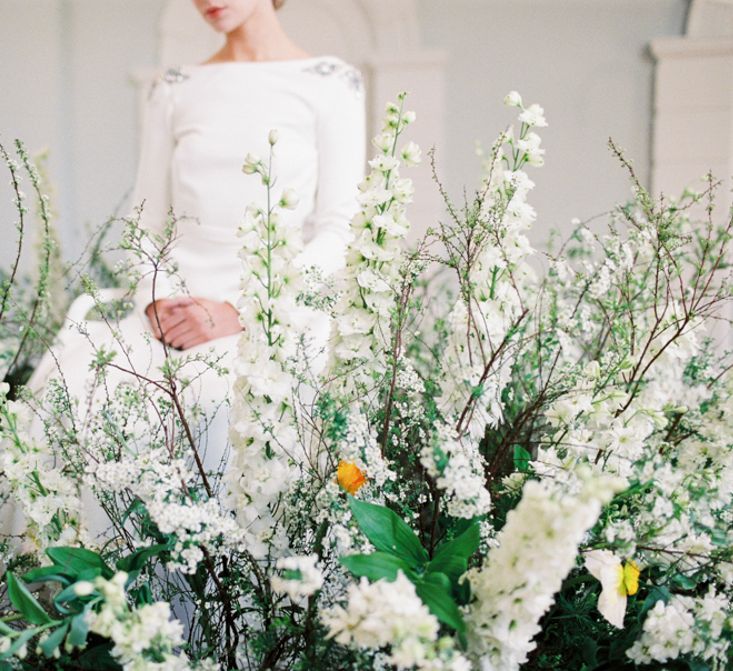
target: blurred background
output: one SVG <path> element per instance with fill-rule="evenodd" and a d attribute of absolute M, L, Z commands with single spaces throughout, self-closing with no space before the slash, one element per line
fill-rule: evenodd
<path fill-rule="evenodd" d="M 729 0 L 287 0 L 280 16 L 295 39 L 313 54 L 337 54 L 361 68 L 366 78 L 371 138 L 385 103 L 404 88 L 418 117 L 411 134 L 426 152 L 434 144 L 441 179 L 457 201 L 465 184 L 470 194 L 480 175 L 475 140 L 487 147 L 515 115 L 501 103 L 507 91 L 518 89 L 526 102 L 543 105 L 549 126 L 540 130 L 546 152 L 546 167 L 528 169 L 537 186 L 531 199 L 539 214 L 532 241 L 541 246 L 552 226 L 567 230 L 572 217 L 584 219 L 606 210 L 629 195 L 628 179 L 606 146 L 609 136 L 625 149 L 646 186 L 672 193 L 696 182 L 708 168 L 727 179 L 733 158 L 733 3 Z M 191 0 L 0 0 L 0 140 L 10 152 L 15 138 L 21 139 L 33 155 L 47 152 L 46 171 L 64 258 L 76 258 L 89 232 L 116 211 L 125 215 L 137 163 L 142 92 L 148 79 L 164 66 L 201 62 L 218 49 L 220 39 L 195 12 Z M 416 201 L 410 216 L 417 234 L 442 215 L 441 203 L 427 161 L 409 173 L 416 179 Z M 1 264 L 8 264 L 13 252 L 14 213 L 6 168 L 6 177 L 0 180 Z"/>

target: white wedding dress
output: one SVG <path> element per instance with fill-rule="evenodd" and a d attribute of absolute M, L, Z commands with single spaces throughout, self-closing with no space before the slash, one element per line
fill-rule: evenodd
<path fill-rule="evenodd" d="M 266 193 L 259 177 L 241 172 L 246 153 L 253 153 L 266 160 L 269 152 L 268 132 L 277 128 L 279 138 L 274 148 L 275 199 L 286 188 L 294 188 L 300 199 L 296 208 L 280 215 L 302 221 L 304 247 L 296 262 L 302 266 L 319 265 L 327 275 L 343 265 L 349 236 L 349 222 L 358 207 L 356 197 L 365 166 L 366 137 L 363 81 L 359 70 L 337 57 L 328 55 L 293 60 L 183 65 L 168 69 L 151 83 L 146 102 L 132 207 L 145 203 L 139 223 L 148 230 L 161 231 L 170 205 L 178 221 L 171 257 L 189 294 L 236 304 L 240 291 L 240 240 L 236 235 L 247 205 L 253 202 L 266 206 Z M 119 352 L 119 346 L 104 321 L 85 321 L 86 336 L 71 330 L 43 357 L 27 386 L 41 394 L 50 377 L 62 374 L 71 395 L 83 399 L 90 380 L 89 364 L 95 353 L 91 344 Z M 135 368 L 140 374 L 160 379 L 158 368 L 164 361 L 164 345 L 145 333 L 151 330 L 143 309 L 152 300 L 152 271 L 139 282 L 132 312 L 119 322 L 119 332 L 130 351 L 128 357 L 114 359 L 126 368 Z M 227 444 L 227 401 L 232 375 L 222 378 L 204 367 L 186 392 L 217 417 L 209 424 L 202 454 L 208 468 L 221 463 Z M 180 351 L 168 349 L 171 357 L 211 352 L 230 370 L 239 333 Z M 176 278 L 159 273 L 156 279 L 155 298 L 184 294 Z M 309 334 L 322 348 L 327 341 L 329 325 L 327 316 L 314 312 Z M 107 388 L 98 390 L 97 398 L 131 375 L 111 367 L 107 374 Z M 90 511 L 85 521 L 93 536 L 99 523 Z M 79 403 L 79 413 L 94 412 L 95 404 Z"/>

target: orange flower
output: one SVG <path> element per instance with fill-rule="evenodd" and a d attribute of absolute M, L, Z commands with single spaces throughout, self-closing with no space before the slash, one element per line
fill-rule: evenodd
<path fill-rule="evenodd" d="M 344 490 L 353 495 L 365 484 L 367 479 L 364 473 L 354 464 L 350 462 L 340 461 L 338 465 L 337 474 L 337 479 L 338 483 Z"/>

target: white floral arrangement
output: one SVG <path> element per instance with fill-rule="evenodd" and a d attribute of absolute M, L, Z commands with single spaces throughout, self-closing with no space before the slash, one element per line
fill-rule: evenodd
<path fill-rule="evenodd" d="M 242 226 L 242 322 L 231 405 L 229 460 L 219 470 L 205 467 L 196 438 L 202 409 L 183 405 L 176 380 L 186 382 L 186 362 L 167 365 L 153 392 L 140 380 L 114 389 L 98 417 L 79 422 L 60 385 L 35 400 L 19 383 L 0 387 L 3 499 L 24 514 L 22 542 L 11 533 L 4 542 L 5 604 L 0 617 L 0 667 L 11 669 L 390 669 L 511 671 L 518 669 L 729 669 L 733 663 L 733 448 L 732 355 L 714 336 L 731 296 L 730 257 L 731 221 L 715 223 L 715 179 L 677 199 L 651 197 L 615 144 L 610 147 L 630 175 L 634 198 L 611 212 L 608 226 L 580 221 L 558 250 L 538 255 L 526 235 L 538 216 L 529 200 L 534 184 L 527 171 L 545 163 L 539 130 L 547 125 L 542 108 L 512 91 L 504 101 L 519 117 L 482 156 L 481 185 L 457 207 L 432 169 L 446 204 L 446 214 L 412 248 L 406 245 L 413 185 L 400 171 L 422 161 L 421 150 L 405 136 L 416 116 L 404 107 L 405 93 L 387 106 L 368 175 L 361 183 L 345 268 L 329 278 L 299 264 L 299 232 L 286 215 L 298 202 L 298 193 L 276 185 L 278 130 L 269 133 L 270 157 L 246 156 L 242 170 L 263 185 L 263 201 L 249 205 Z M 103 543 L 85 529 L 84 507 L 94 499 L 111 522 Z M 314 341 L 307 326 L 315 313 L 326 313 L 332 327 L 326 344 Z M 44 416 L 45 444 L 30 437 L 30 412 Z M 3 306 L 21 302 L 11 280 L 4 285 Z M 142 240 L 135 221 L 129 221 L 128 247 Z M 98 386 L 111 359 L 97 353 Z"/>

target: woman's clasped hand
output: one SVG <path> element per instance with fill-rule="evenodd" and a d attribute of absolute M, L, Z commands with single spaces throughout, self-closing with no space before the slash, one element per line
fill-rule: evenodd
<path fill-rule="evenodd" d="M 176 349 L 184 350 L 220 337 L 234 334 L 244 329 L 239 321 L 239 313 L 232 304 L 201 297 L 183 296 L 179 297 L 159 299 L 147 306 L 145 312 L 149 320 L 153 335 L 159 340 Z"/>

